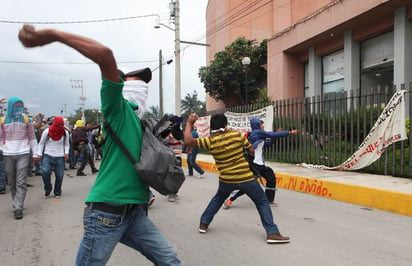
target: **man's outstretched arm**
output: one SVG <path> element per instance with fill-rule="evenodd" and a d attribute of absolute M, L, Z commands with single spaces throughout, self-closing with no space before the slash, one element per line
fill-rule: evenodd
<path fill-rule="evenodd" d="M 94 62 L 99 65 L 103 77 L 110 81 L 119 82 L 119 81 L 116 63 L 112 52 L 109 48 L 92 39 L 82 36 L 52 29 L 37 30 L 32 26 L 25 24 L 19 32 L 18 37 L 22 44 L 26 47 L 31 48 L 46 45 L 55 42 L 59 42 L 71 47 L 79 52 Z"/>

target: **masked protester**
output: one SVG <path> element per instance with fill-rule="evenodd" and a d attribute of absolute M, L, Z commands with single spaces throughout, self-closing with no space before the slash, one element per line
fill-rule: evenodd
<path fill-rule="evenodd" d="M 37 150 L 38 156 L 42 158 L 41 165 L 45 193 L 43 198 L 49 198 L 52 190 L 56 198 L 60 198 L 62 193 L 62 185 L 64 173 L 65 163 L 68 160 L 70 143 L 69 142 L 69 132 L 65 129 L 63 117 L 56 116 L 53 121 L 52 125 L 51 125 L 43 131 L 39 144 L 38 151 Z M 51 182 L 51 173 L 53 168 L 54 169 L 55 175 L 54 191 Z"/>
<path fill-rule="evenodd" d="M 115 247 L 119 242 L 139 252 L 155 265 L 181 265 L 175 250 L 155 226 L 146 214 L 144 206 L 147 202 L 147 186 L 142 180 L 136 170 L 109 134 L 106 139 L 99 173 L 85 201 L 86 205 L 83 216 L 84 232 L 77 255 L 75 265 L 106 265 Z M 25 47 L 35 47 L 57 42 L 61 43 L 75 50 L 96 63 L 101 71 L 102 83 L 100 93 L 102 114 L 120 139 L 131 150 L 135 151 L 134 155 L 136 160 L 140 160 L 140 153 L 143 135 L 140 121 L 122 95 L 123 81 L 119 76 L 116 62 L 111 49 L 92 39 L 74 34 L 53 29 L 35 30 L 31 25 L 26 25 L 19 31 L 19 39 Z"/>
<path fill-rule="evenodd" d="M 0 137 L 3 147 L 3 157 L 6 177 L 7 177 L 10 188 L 14 218 L 17 219 L 23 219 L 23 214 L 24 202 L 27 191 L 27 176 L 30 159 L 30 150 L 37 151 L 37 140 L 35 134 L 33 125 L 31 121 L 27 116 L 23 115 L 24 105 L 23 101 L 19 98 L 15 97 L 11 97 L 8 101 L 7 115 L 1 119 L 1 126 Z M 37 154 L 33 152 L 33 160 L 38 161 Z"/>
<path fill-rule="evenodd" d="M 152 73 L 150 68 L 138 69 L 140 70 L 132 71 L 118 70 L 120 76 L 124 81 L 123 96 L 128 102 L 133 104 L 132 107 L 135 111 L 136 115 L 140 118 L 142 118 L 146 110 L 146 105 L 148 94 L 148 84 L 152 78 Z"/>

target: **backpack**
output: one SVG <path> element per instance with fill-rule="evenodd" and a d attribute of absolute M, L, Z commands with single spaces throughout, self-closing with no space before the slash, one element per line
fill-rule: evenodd
<path fill-rule="evenodd" d="M 179 165 L 179 163 L 172 149 L 166 144 L 164 139 L 161 138 L 162 133 L 170 127 L 169 121 L 165 117 L 160 120 L 152 119 L 140 120 L 142 125 L 143 133 L 143 139 L 141 147 L 140 161 L 138 162 L 134 159 L 129 150 L 125 146 L 112 129 L 109 123 L 104 118 L 102 119 L 104 127 L 132 163 L 134 166 L 143 182 L 150 186 L 163 195 L 177 193 L 184 181 L 185 177 L 183 170 Z"/>
<path fill-rule="evenodd" d="M 6 138 L 5 134 L 4 125 L 6 118 L 6 116 L 2 116 L 0 119 L 0 124 L 2 132 L 3 142 L 3 146 L 5 143 Z M 24 122 L 26 125 L 26 131 L 27 137 L 29 134 L 29 119 L 27 115 L 23 115 Z M 28 139 L 28 144 L 30 143 L 29 138 Z"/>

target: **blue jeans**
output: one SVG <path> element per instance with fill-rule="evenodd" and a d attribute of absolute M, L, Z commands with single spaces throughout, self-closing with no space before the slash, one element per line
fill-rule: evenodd
<path fill-rule="evenodd" d="M 245 192 L 254 203 L 258 211 L 263 226 L 267 234 L 270 234 L 279 232 L 277 225 L 274 223 L 273 218 L 272 211 L 266 196 L 258 182 L 255 180 L 253 180 L 248 182 L 236 184 L 225 183 L 219 180 L 218 190 L 211 200 L 202 215 L 200 221 L 202 223 L 209 225 L 212 221 L 216 213 L 220 210 L 223 203 L 228 197 L 232 191 L 237 189 Z"/>
<path fill-rule="evenodd" d="M 54 191 L 54 195 L 56 196 L 60 196 L 62 191 L 61 189 L 63 180 L 65 164 L 64 157 L 55 157 L 45 154 L 43 155 L 41 165 L 43 182 L 44 184 L 44 188 L 45 192 L 49 192 L 48 193 L 52 191 L 51 176 L 52 171 L 52 167 L 54 167 L 55 178 Z"/>
<path fill-rule="evenodd" d="M 70 169 L 74 169 L 76 166 L 78 159 L 74 152 L 74 151 L 70 146 L 69 151 L 69 165 Z"/>
<path fill-rule="evenodd" d="M 191 175 L 193 175 L 193 169 L 194 169 L 200 174 L 204 174 L 204 170 L 202 170 L 200 166 L 196 163 L 196 158 L 198 153 L 198 149 L 194 148 L 191 153 L 187 155 L 188 170 L 188 174 Z"/>
<path fill-rule="evenodd" d="M 175 250 L 169 244 L 147 216 L 145 211 L 142 206 L 138 205 L 135 209 L 122 215 L 114 214 L 97 210 L 93 210 L 89 207 L 85 208 L 83 219 L 84 230 L 84 235 L 79 248 L 75 265 L 105 265 L 109 259 L 117 243 L 119 242 L 138 251 L 156 265 L 181 265 Z"/>

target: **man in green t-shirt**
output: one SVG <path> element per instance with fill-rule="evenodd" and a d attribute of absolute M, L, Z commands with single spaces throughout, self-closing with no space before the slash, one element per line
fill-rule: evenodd
<path fill-rule="evenodd" d="M 83 218 L 85 231 L 77 254 L 76 265 L 105 265 L 109 259 L 115 246 L 119 242 L 133 248 L 141 253 L 156 265 L 181 265 L 176 252 L 149 219 L 145 211 L 147 200 L 147 185 L 143 183 L 135 169 L 126 156 L 112 139 L 110 135 L 104 132 L 105 142 L 99 173 L 86 199 L 86 206 Z M 140 122 L 129 103 L 122 96 L 123 81 L 119 77 L 116 63 L 112 51 L 107 47 L 91 39 L 82 36 L 50 29 L 36 31 L 33 26 L 25 25 L 19 32 L 19 39 L 25 47 L 34 47 L 46 45 L 55 42 L 59 42 L 71 47 L 98 64 L 102 74 L 101 101 L 101 110 L 103 115 L 123 143 L 131 150 L 136 151 L 134 155 L 136 160 L 139 161 L 142 138 L 142 130 Z"/>

